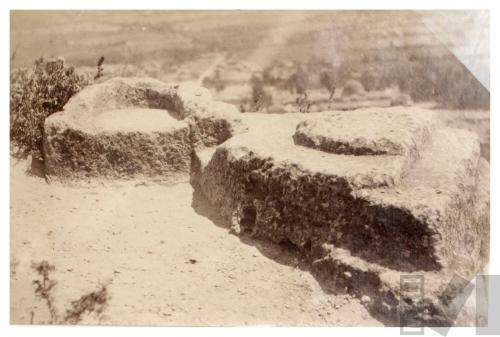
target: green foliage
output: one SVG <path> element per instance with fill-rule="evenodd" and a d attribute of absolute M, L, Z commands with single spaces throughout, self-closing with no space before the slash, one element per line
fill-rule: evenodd
<path fill-rule="evenodd" d="M 45 119 L 50 115 L 61 110 L 71 97 L 85 86 L 87 82 L 84 78 L 76 74 L 73 67 L 66 66 L 63 59 L 51 60 L 40 59 L 36 60 L 33 69 L 16 69 L 11 72 L 10 103 L 10 132 L 11 140 L 17 149 L 15 155 L 19 157 L 26 157 L 30 154 L 34 159 L 43 160 L 43 128 Z"/>

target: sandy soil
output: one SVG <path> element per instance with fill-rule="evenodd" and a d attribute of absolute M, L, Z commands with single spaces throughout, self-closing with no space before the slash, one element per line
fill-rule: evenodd
<path fill-rule="evenodd" d="M 46 183 L 42 178 L 25 175 L 26 162 L 11 162 L 11 322 L 17 324 L 44 324 L 50 320 L 46 304 L 35 296 L 32 281 L 38 278 L 30 263 L 45 260 L 57 267 L 50 277 L 58 282 L 53 291 L 57 311 L 63 314 L 70 306 L 70 302 L 89 292 L 97 289 L 100 284 L 108 284 L 110 299 L 102 315 L 86 315 L 81 324 L 154 325 L 324 325 L 347 326 L 378 326 L 382 324 L 371 317 L 356 299 L 327 294 L 293 254 L 285 248 L 237 237 L 228 233 L 228 229 L 214 223 L 205 216 L 207 209 L 193 194 L 192 188 L 187 181 L 168 186 L 150 185 L 96 186 L 74 187 Z"/>

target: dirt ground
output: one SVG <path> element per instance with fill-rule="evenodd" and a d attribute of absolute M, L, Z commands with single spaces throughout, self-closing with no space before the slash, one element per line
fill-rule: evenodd
<path fill-rule="evenodd" d="M 61 315 L 71 306 L 72 301 L 106 283 L 110 297 L 102 314 L 84 315 L 81 324 L 146 325 L 276 325 L 381 326 L 380 322 L 371 317 L 358 300 L 342 295 L 337 296 L 325 293 L 313 276 L 301 265 L 301 261 L 285 248 L 231 235 L 226 228 L 211 221 L 205 216 L 207 209 L 193 194 L 193 190 L 188 181 L 166 186 L 136 184 L 132 183 L 121 186 L 67 186 L 46 183 L 42 178 L 25 174 L 26 162 L 11 159 L 11 322 L 15 324 L 46 324 L 50 318 L 46 303 L 35 295 L 33 280 L 40 279 L 30 265 L 45 260 L 57 268 L 49 276 L 58 283 L 51 291 L 57 312 Z"/>

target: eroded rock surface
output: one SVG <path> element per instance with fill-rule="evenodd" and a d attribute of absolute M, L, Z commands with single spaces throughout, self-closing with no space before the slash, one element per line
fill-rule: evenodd
<path fill-rule="evenodd" d="M 424 110 L 411 111 L 419 116 L 411 117 L 399 108 L 368 109 L 357 112 L 279 115 L 275 116 L 245 115 L 243 119 L 249 130 L 232 138 L 211 151 L 199 151 L 197 170 L 194 174 L 197 187 L 224 215 L 235 231 L 279 243 L 290 243 L 310 259 L 315 271 L 335 290 L 346 291 L 371 298 L 366 304 L 375 313 L 396 319 L 399 310 L 406 310 L 415 320 L 435 324 L 446 324 L 450 319 L 444 303 L 436 300 L 444 297 L 442 292 L 455 273 L 469 279 L 486 264 L 489 235 L 489 210 L 487 165 L 479 157 L 479 142 L 475 135 L 467 131 L 442 127 L 431 113 Z M 330 153 L 309 147 L 296 145 L 297 131 L 309 125 L 319 125 L 332 118 L 337 124 L 322 129 L 322 137 L 342 139 L 343 149 L 366 148 L 387 150 L 379 151 Z M 427 293 L 424 302 L 410 306 L 404 304 L 400 289 L 400 275 L 425 275 Z M 388 146 L 381 131 L 396 128 L 399 137 L 386 136 L 394 145 Z M 368 133 L 361 147 L 357 139 L 361 131 L 370 126 L 377 129 Z M 457 286 L 452 296 L 462 288 Z M 384 125 L 382 116 L 388 116 Z"/>
<path fill-rule="evenodd" d="M 192 149 L 220 144 L 234 134 L 239 122 L 238 112 L 233 106 L 213 100 L 208 90 L 190 83 L 176 84 L 168 84 L 152 79 L 126 78 L 116 78 L 88 87 L 71 99 L 62 111 L 51 115 L 45 122 L 44 146 L 46 173 L 54 179 L 66 180 L 96 179 L 100 178 L 127 179 L 138 178 L 153 179 L 158 181 L 176 179 L 176 177 L 189 175 Z"/>
<path fill-rule="evenodd" d="M 119 110 L 104 111 L 86 124 L 79 126 L 68 123 L 63 114 L 55 115 L 46 126 L 45 130 L 46 140 L 45 155 L 47 159 L 47 170 L 50 175 L 62 178 L 71 178 L 106 177 L 110 178 L 145 177 L 165 177 L 175 174 L 189 174 L 191 152 L 189 123 L 173 119 L 166 110 L 150 109 L 128 108 Z"/>
<path fill-rule="evenodd" d="M 307 119 L 299 123 L 293 137 L 296 144 L 318 149 L 330 153 L 353 155 L 404 155 L 416 157 L 420 149 L 430 137 L 431 133 L 435 127 L 437 120 L 432 111 L 413 108 L 394 108 L 392 109 L 366 109 L 354 110 L 348 114 L 339 112 L 323 118 L 315 118 Z"/>

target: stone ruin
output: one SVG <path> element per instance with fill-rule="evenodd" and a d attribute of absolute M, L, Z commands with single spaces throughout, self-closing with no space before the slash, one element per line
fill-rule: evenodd
<path fill-rule="evenodd" d="M 305 114 L 300 113 L 267 115 L 255 113 L 241 114 L 231 105 L 214 101 L 208 90 L 189 83 L 174 85 L 151 79 L 116 78 L 87 88 L 71 99 L 62 111 L 46 118 L 44 144 L 46 172 L 52 179 L 67 182 L 82 181 L 148 179 L 167 183 L 189 177 L 196 193 L 205 198 L 229 225 L 233 233 L 293 246 L 310 264 L 312 272 L 327 291 L 348 293 L 359 298 L 372 314 L 390 325 L 399 325 L 399 314 L 404 314 L 405 324 L 447 325 L 454 321 L 448 305 L 474 276 L 487 265 L 489 253 L 489 163 L 479 156 L 479 142 L 476 135 L 464 130 L 445 127 L 433 111 L 408 107 L 370 108 L 344 112 L 329 111 Z M 424 278 L 422 298 L 415 300 L 401 283 L 402 277 Z M 449 283 L 457 274 L 463 282 Z"/>
<path fill-rule="evenodd" d="M 238 116 L 237 109 L 231 105 L 213 101 L 209 91 L 189 83 L 178 85 L 169 85 L 153 79 L 115 78 L 99 84 L 88 87 L 70 100 L 61 112 L 55 113 L 46 120 L 44 130 L 44 149 L 46 172 L 49 176 L 63 181 L 89 179 L 129 179 L 144 178 L 164 181 L 176 177 L 189 174 L 193 149 L 200 146 L 212 146 L 220 144 L 233 135 L 233 127 Z"/>

